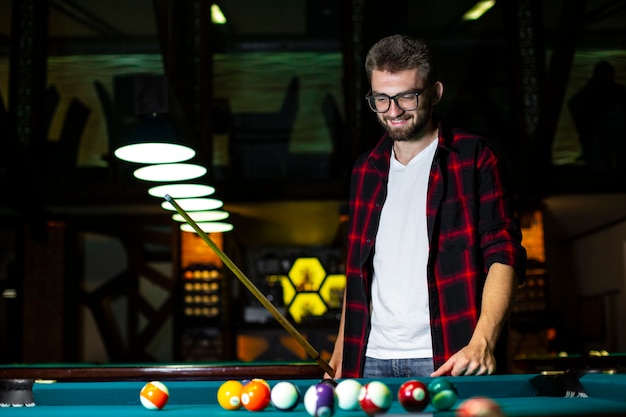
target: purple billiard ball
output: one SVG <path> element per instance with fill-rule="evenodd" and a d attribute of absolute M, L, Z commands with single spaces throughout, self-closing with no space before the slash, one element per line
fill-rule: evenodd
<path fill-rule="evenodd" d="M 303 402 L 307 413 L 312 417 L 331 417 L 336 413 L 338 400 L 334 389 L 331 385 L 324 383 L 319 383 L 309 387 L 305 393 Z"/>

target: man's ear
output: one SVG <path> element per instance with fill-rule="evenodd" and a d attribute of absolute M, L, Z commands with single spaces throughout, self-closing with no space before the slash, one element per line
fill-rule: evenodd
<path fill-rule="evenodd" d="M 438 104 L 441 100 L 443 95 L 443 91 L 444 89 L 443 84 L 439 81 L 438 81 L 433 84 L 433 88 L 431 90 L 431 99 L 432 105 L 434 105 Z"/>

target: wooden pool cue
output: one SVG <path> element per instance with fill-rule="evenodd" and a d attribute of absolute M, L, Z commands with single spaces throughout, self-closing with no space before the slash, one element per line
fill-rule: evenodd
<path fill-rule="evenodd" d="M 186 211 L 179 206 L 168 193 L 164 197 L 196 232 L 234 274 L 240 281 L 273 316 L 294 339 L 302 346 L 312 359 L 316 361 L 325 372 L 332 377 L 334 377 L 335 372 L 325 360 L 321 357 L 319 353 L 306 339 L 280 312 L 256 286 L 210 238 L 186 212 Z"/>

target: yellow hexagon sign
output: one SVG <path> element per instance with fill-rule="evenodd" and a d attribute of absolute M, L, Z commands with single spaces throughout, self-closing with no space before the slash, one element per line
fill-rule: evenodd
<path fill-rule="evenodd" d="M 282 286 L 283 294 L 283 301 L 285 306 L 288 306 L 292 301 L 296 294 L 296 291 L 291 281 L 288 276 L 279 275 L 275 276 L 272 276 L 272 278 L 280 282 Z"/>
<path fill-rule="evenodd" d="M 330 308 L 341 308 L 346 282 L 346 275 L 328 275 L 322 285 L 319 292 L 322 298 L 328 306 Z"/>
<path fill-rule="evenodd" d="M 301 322 L 303 318 L 310 316 L 319 316 L 323 314 L 328 310 L 325 304 L 318 293 L 309 292 L 307 293 L 300 293 L 296 295 L 288 310 L 295 322 Z"/>
<path fill-rule="evenodd" d="M 314 257 L 307 258 L 297 258 L 288 274 L 297 292 L 318 291 L 326 276 L 326 272 L 318 259 Z"/>

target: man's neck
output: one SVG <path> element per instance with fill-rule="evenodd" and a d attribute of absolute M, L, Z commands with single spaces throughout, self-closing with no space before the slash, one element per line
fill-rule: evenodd
<path fill-rule="evenodd" d="M 438 129 L 434 129 L 418 138 L 405 141 L 393 141 L 393 148 L 396 160 L 397 160 L 404 165 L 406 165 L 417 155 L 431 144 L 438 136 Z"/>

